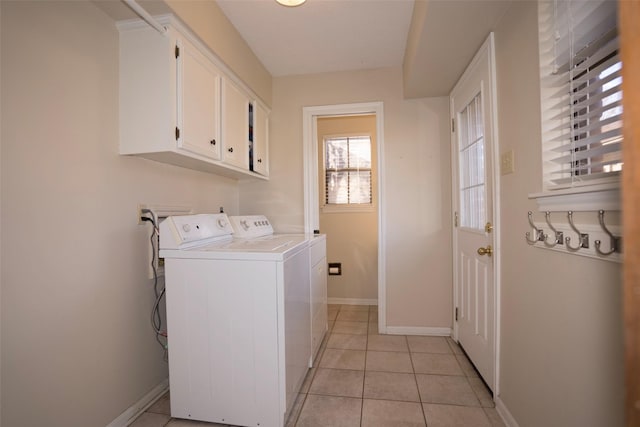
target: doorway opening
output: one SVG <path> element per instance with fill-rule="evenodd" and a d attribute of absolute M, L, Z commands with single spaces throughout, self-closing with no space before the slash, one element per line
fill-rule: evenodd
<path fill-rule="evenodd" d="M 337 303 L 378 304 L 378 329 L 381 334 L 386 332 L 386 314 L 385 259 L 385 240 L 384 195 L 383 149 L 384 145 L 383 122 L 383 104 L 379 102 L 369 103 L 303 107 L 303 133 L 305 220 L 305 231 L 309 233 L 325 231 L 321 229 L 321 214 L 334 215 L 338 211 L 350 208 L 352 213 L 369 209 L 378 218 L 374 225 L 369 224 L 369 227 L 374 227 L 377 234 L 377 277 L 377 292 L 361 294 L 362 298 L 349 298 L 333 297 L 329 292 L 329 300 Z M 325 145 L 324 137 L 319 137 L 319 123 L 321 129 L 329 123 L 337 124 L 346 123 L 353 118 L 364 118 L 371 117 L 372 129 L 369 133 L 375 135 L 375 151 L 371 156 L 372 168 L 376 171 L 377 179 L 373 182 L 371 195 L 372 203 L 368 206 L 350 207 L 338 206 L 326 202 L 326 186 L 327 174 L 321 167 L 324 161 Z M 330 126 L 324 136 L 333 136 L 352 133 L 359 134 L 368 133 L 364 131 L 346 132 L 333 132 Z M 343 274 L 357 262 L 351 259 L 352 266 L 347 265 L 343 266 Z M 356 269 L 362 272 L 365 268 L 360 265 Z M 328 257 L 332 256 L 328 246 Z M 322 220 L 323 228 L 328 225 Z M 334 295 L 341 295 L 338 291 Z M 325 203 L 320 202 L 324 199 Z"/>

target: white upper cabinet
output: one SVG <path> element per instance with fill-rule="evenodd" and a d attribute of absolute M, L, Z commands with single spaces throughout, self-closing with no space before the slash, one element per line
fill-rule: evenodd
<path fill-rule="evenodd" d="M 252 125 L 253 147 L 252 163 L 253 171 L 264 176 L 269 176 L 268 149 L 269 119 L 269 111 L 256 101 L 253 105 L 253 121 Z"/>
<path fill-rule="evenodd" d="M 179 133 L 177 141 L 179 147 L 197 154 L 216 160 L 220 160 L 220 89 L 221 73 L 195 46 L 186 40 L 178 38 L 176 51 L 177 61 L 177 90 L 178 96 L 177 121 Z"/>
<path fill-rule="evenodd" d="M 250 100 L 248 95 L 231 81 L 223 78 L 222 106 L 223 126 L 223 158 L 226 163 L 245 169 L 249 170 L 249 135 L 250 131 L 249 126 L 249 108 Z"/>
<path fill-rule="evenodd" d="M 266 149 L 262 147 L 259 155 L 266 168 L 252 171 L 250 157 L 250 101 L 257 98 L 215 55 L 172 15 L 164 15 L 156 19 L 167 28 L 167 34 L 161 34 L 142 21 L 126 21 L 118 23 L 120 34 L 120 154 L 135 155 L 162 162 L 239 179 L 255 178 L 267 179 Z M 259 132 L 264 133 L 258 139 L 266 141 L 266 123 L 261 123 Z M 259 114 L 262 122 L 267 111 L 264 107 Z"/>

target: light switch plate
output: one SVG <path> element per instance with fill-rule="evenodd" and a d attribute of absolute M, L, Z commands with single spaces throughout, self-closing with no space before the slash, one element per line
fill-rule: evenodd
<path fill-rule="evenodd" d="M 501 163 L 500 165 L 501 175 L 504 175 L 514 173 L 515 169 L 514 164 L 514 155 L 513 150 L 509 150 L 501 155 Z"/>

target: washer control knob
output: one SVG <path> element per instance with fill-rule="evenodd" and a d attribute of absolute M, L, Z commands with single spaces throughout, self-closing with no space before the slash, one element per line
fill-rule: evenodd
<path fill-rule="evenodd" d="M 184 224 L 182 227 L 182 230 L 183 228 L 184 232 L 188 232 L 187 233 L 191 231 L 191 226 L 188 224 Z"/>
<path fill-rule="evenodd" d="M 223 219 L 218 219 L 217 224 L 219 228 L 223 229 L 225 228 L 227 224 L 225 220 Z"/>

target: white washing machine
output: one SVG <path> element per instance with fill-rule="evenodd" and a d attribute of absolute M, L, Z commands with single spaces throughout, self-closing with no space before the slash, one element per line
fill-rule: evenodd
<path fill-rule="evenodd" d="M 309 235 L 275 234 L 265 217 L 238 217 L 231 220 L 223 213 L 169 217 L 160 224 L 160 256 L 165 259 L 165 269 L 171 403 L 171 415 L 175 417 L 243 426 L 283 426 L 308 370 L 311 353 Z M 250 238 L 233 239 L 231 222 L 245 221 L 241 226 Z"/>

